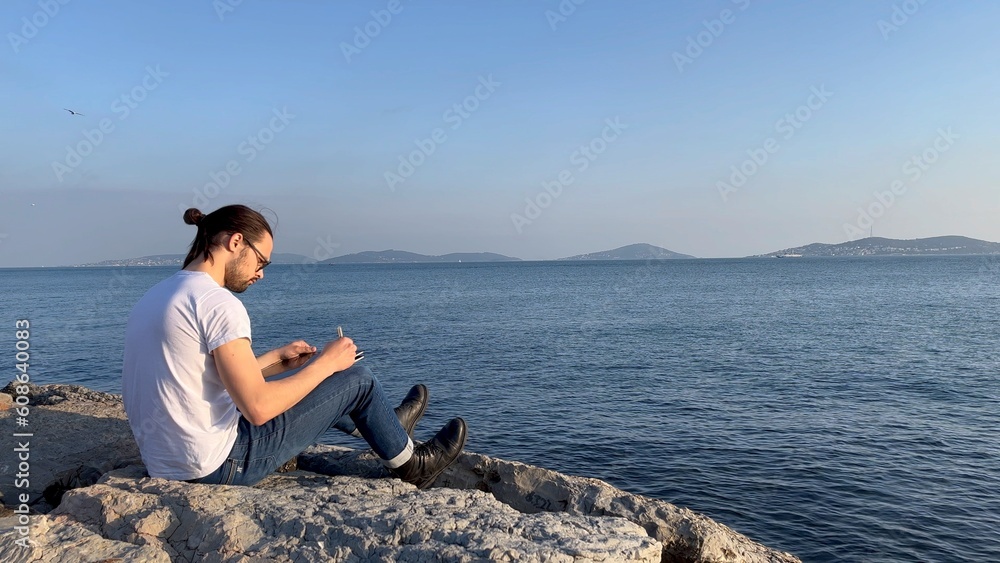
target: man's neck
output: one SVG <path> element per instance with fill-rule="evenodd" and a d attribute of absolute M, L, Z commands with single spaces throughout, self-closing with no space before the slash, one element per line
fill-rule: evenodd
<path fill-rule="evenodd" d="M 225 283 L 225 264 L 215 261 L 211 262 L 199 257 L 192 261 L 187 267 L 182 269 L 186 271 L 203 272 L 209 274 L 218 285 L 224 287 Z"/>

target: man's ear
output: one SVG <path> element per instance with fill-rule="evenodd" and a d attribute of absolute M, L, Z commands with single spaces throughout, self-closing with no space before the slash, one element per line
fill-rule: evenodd
<path fill-rule="evenodd" d="M 238 247 L 239 242 L 242 240 L 243 235 L 240 233 L 231 233 L 226 237 L 225 241 L 225 248 L 232 252 L 236 252 Z"/>

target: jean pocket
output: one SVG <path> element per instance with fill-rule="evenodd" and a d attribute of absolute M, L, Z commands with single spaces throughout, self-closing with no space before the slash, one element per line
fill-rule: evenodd
<path fill-rule="evenodd" d="M 237 474 L 241 469 L 241 461 L 233 458 L 227 458 L 220 469 L 220 484 L 227 485 L 232 485 Z"/>
<path fill-rule="evenodd" d="M 250 486 L 256 483 L 273 472 L 277 467 L 273 456 L 266 456 L 248 461 L 246 464 L 239 467 L 234 471 L 234 477 L 231 483 Z"/>

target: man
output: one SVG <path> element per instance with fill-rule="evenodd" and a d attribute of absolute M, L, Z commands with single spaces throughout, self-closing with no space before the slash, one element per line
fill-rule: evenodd
<path fill-rule="evenodd" d="M 452 419 L 431 441 L 415 446 L 409 435 L 428 403 L 426 388 L 418 384 L 396 410 L 390 406 L 379 383 L 366 367 L 355 365 L 357 348 L 351 339 L 343 336 L 327 343 L 321 351 L 301 339 L 255 358 L 251 345 L 251 325 L 246 309 L 235 296 L 262 278 L 274 245 L 270 225 L 258 212 L 241 205 L 229 205 L 206 215 L 193 208 L 185 212 L 184 221 L 199 228 L 181 270 L 149 290 L 134 307 L 127 322 L 123 371 L 123 402 L 149 476 L 203 483 L 252 485 L 313 443 L 331 426 L 363 437 L 394 475 L 423 489 L 459 456 L 466 441 L 467 427 L 461 418 Z M 299 372 L 278 380 L 265 379 L 300 366 Z"/>

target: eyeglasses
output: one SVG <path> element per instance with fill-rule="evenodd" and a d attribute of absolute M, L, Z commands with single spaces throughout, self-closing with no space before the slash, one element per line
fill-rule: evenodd
<path fill-rule="evenodd" d="M 247 244 L 255 253 L 257 257 L 258 261 L 258 266 L 256 270 L 258 272 L 262 270 L 272 262 L 270 260 L 266 260 L 262 254 L 248 239 L 244 237 L 243 241 L 244 240 Z"/>

